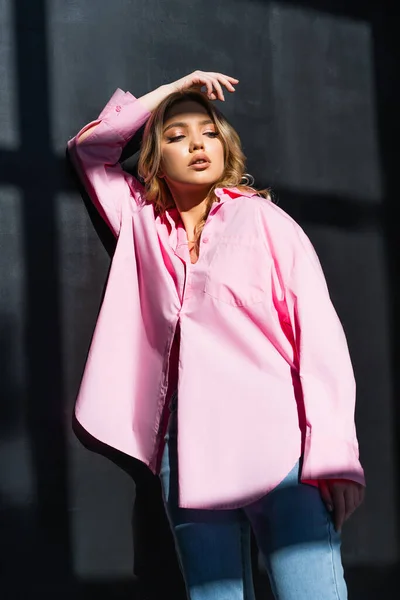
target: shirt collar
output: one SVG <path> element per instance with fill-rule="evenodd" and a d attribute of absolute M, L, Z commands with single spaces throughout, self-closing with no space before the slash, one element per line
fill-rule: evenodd
<path fill-rule="evenodd" d="M 175 229 L 180 220 L 180 214 L 176 207 L 168 209 L 163 213 L 163 217 L 165 217 L 172 228 Z"/>
<path fill-rule="evenodd" d="M 214 202 L 212 206 L 210 211 L 210 215 L 214 213 L 216 209 L 228 200 L 239 197 L 251 197 L 257 194 L 256 192 L 250 191 L 244 191 L 240 190 L 236 187 L 221 187 L 215 189 L 214 192 L 217 197 L 219 201 Z M 167 220 L 170 225 L 172 230 L 176 229 L 177 225 L 180 221 L 180 215 L 178 210 L 174 207 L 166 210 L 164 214 Z"/>
<path fill-rule="evenodd" d="M 225 187 L 221 188 L 217 188 L 213 191 L 218 198 L 220 202 L 215 202 L 212 206 L 209 214 L 212 215 L 218 208 L 220 206 L 225 202 L 232 199 L 239 197 L 251 197 L 257 194 L 256 192 L 248 191 L 242 191 L 235 187 Z"/>
<path fill-rule="evenodd" d="M 250 191 L 244 191 L 240 190 L 236 187 L 225 187 L 221 188 L 215 188 L 215 195 L 220 198 L 220 201 L 223 202 L 228 199 L 242 196 L 249 197 L 256 195 L 256 192 Z"/>

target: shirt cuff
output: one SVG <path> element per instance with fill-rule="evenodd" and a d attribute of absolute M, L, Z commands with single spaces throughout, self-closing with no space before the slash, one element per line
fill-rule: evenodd
<path fill-rule="evenodd" d="M 145 106 L 129 92 L 124 92 L 118 88 L 100 114 L 99 118 L 111 128 L 126 142 L 130 139 L 143 124 L 147 121 L 151 114 Z"/>
<path fill-rule="evenodd" d="M 305 441 L 304 453 L 301 477 L 301 482 L 314 484 L 321 479 L 345 479 L 354 481 L 365 486 L 365 479 L 364 472 L 359 460 L 358 446 L 357 442 L 350 442 L 340 439 L 327 436 L 319 436 L 315 434 L 310 434 Z"/>

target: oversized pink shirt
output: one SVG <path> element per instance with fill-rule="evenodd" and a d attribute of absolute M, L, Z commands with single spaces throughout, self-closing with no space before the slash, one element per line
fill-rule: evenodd
<path fill-rule="evenodd" d="M 180 506 L 213 509 L 243 506 L 267 493 L 283 479 L 303 453 L 302 480 L 314 484 L 318 478 L 347 478 L 364 484 L 354 423 L 355 383 L 345 335 L 331 301 L 318 258 L 307 236 L 293 219 L 269 200 L 233 189 L 219 189 L 202 234 L 198 262 L 190 264 L 186 235 L 176 210 L 156 218 L 152 204 L 146 203 L 141 183 L 123 171 L 118 162 L 123 147 L 149 116 L 147 109 L 127 91 L 117 90 L 98 118 L 98 126 L 81 144 L 75 144 L 79 134 L 67 144 L 73 161 L 95 205 L 118 238 L 104 298 L 90 348 L 76 406 L 76 417 L 85 429 L 101 441 L 144 462 L 155 473 L 162 436 L 162 418 L 168 386 L 169 361 L 176 328 L 180 326 L 178 373 L 178 459 Z"/>

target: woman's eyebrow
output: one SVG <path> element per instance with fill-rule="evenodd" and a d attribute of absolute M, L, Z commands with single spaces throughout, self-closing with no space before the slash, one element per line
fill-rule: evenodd
<path fill-rule="evenodd" d="M 164 129 L 164 133 L 168 130 L 174 127 L 186 127 L 189 125 L 185 122 L 179 121 L 180 122 L 176 121 L 178 122 L 174 122 L 169 125 Z M 203 125 L 210 124 L 214 124 L 214 123 L 211 119 L 207 119 L 202 121 L 198 124 Z"/>

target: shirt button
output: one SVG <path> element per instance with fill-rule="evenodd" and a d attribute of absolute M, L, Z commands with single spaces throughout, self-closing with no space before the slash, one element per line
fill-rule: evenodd
<path fill-rule="evenodd" d="M 120 112 L 121 111 L 121 107 L 119 104 L 118 106 L 116 106 L 115 110 L 117 111 L 115 112 Z"/>
<path fill-rule="evenodd" d="M 206 236 L 203 240 L 203 243 L 206 243 L 204 244 L 208 243 L 209 240 Z"/>

